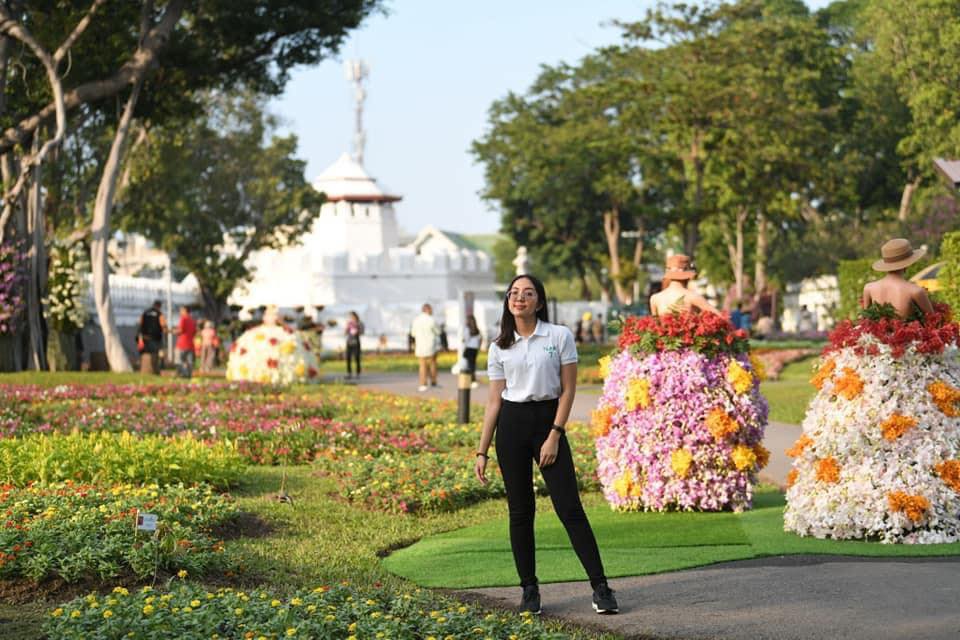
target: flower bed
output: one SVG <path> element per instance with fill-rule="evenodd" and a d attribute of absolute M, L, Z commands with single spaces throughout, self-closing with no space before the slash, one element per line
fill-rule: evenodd
<path fill-rule="evenodd" d="M 212 638 L 309 638 L 313 640 L 375 638 L 389 638 L 399 640 L 454 638 L 507 638 L 521 640 L 564 638 L 562 634 L 551 633 L 542 622 L 529 615 L 486 614 L 476 607 L 444 599 L 419 589 L 404 593 L 393 593 L 383 590 L 361 590 L 344 585 L 297 592 L 288 599 L 263 590 L 247 592 L 223 588 L 212 592 L 196 585 L 183 584 L 164 594 L 148 587 L 132 593 L 119 587 L 107 596 L 92 595 L 76 599 L 52 611 L 43 628 L 46 636 L 59 639 L 108 640 L 127 638 L 177 638 L 181 640 L 208 640 Z"/>
<path fill-rule="evenodd" d="M 842 539 L 863 538 L 887 542 L 936 543 L 960 541 L 960 435 L 960 363 L 957 359 L 957 328 L 947 320 L 942 308 L 925 325 L 888 318 L 866 318 L 856 325 L 844 324 L 835 331 L 812 383 L 818 390 L 803 422 L 803 436 L 787 453 L 796 458 L 788 482 L 785 529 L 804 535 Z"/>
<path fill-rule="evenodd" d="M 606 498 L 613 508 L 626 510 L 653 509 L 741 510 L 749 507 L 757 471 L 765 465 L 769 454 L 761 445 L 767 418 L 767 405 L 759 392 L 759 380 L 746 353 L 748 344 L 742 331 L 734 331 L 727 321 L 712 314 L 685 314 L 627 319 L 619 340 L 620 353 L 601 361 L 605 379 L 604 390 L 592 420 L 596 440 L 597 472 Z"/>
<path fill-rule="evenodd" d="M 189 436 L 167 437 L 153 436 L 135 437 L 127 433 L 98 433 L 84 434 L 76 432 L 69 434 L 37 434 L 14 439 L 0 439 L 0 481 L 19 486 L 35 482 L 46 484 L 70 480 L 81 482 L 156 482 L 162 484 L 208 482 L 218 487 L 227 487 L 238 481 L 245 463 L 229 443 L 205 443 Z"/>
<path fill-rule="evenodd" d="M 223 564 L 222 544 L 211 532 L 234 516 L 236 509 L 230 498 L 213 493 L 209 487 L 106 485 L 75 484 L 68 482 L 45 487 L 33 486 L 18 488 L 8 485 L 0 487 L 0 511 L 3 522 L 0 526 L 0 577 L 7 579 L 25 577 L 37 581 L 55 576 L 71 583 L 84 578 L 108 579 L 129 574 L 142 578 L 159 571 L 174 572 L 178 570 L 200 573 Z M 159 535 L 135 531 L 137 510 L 159 515 Z"/>

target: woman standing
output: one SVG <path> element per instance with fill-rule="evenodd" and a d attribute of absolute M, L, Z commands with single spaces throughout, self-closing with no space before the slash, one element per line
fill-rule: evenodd
<path fill-rule="evenodd" d="M 345 330 L 346 342 L 346 353 L 347 375 L 349 379 L 352 375 L 352 369 L 351 365 L 354 359 L 356 364 L 356 376 L 359 377 L 361 372 L 361 341 L 360 337 L 364 332 L 364 327 L 358 315 L 355 311 L 350 311 Z"/>
<path fill-rule="evenodd" d="M 465 372 L 471 373 L 471 388 L 477 388 L 476 375 L 476 362 L 478 354 L 482 341 L 482 337 L 474 315 L 468 314 L 466 317 L 465 327 L 462 339 L 463 349 L 463 356 L 467 365 Z"/>
<path fill-rule="evenodd" d="M 678 254 L 668 257 L 666 264 L 666 269 L 662 281 L 664 289 L 650 297 L 650 310 L 653 317 L 694 310 L 709 312 L 718 315 L 723 315 L 700 294 L 688 289 L 688 282 L 697 275 L 688 256 Z"/>
<path fill-rule="evenodd" d="M 578 357 L 572 333 L 565 327 L 548 323 L 545 289 L 539 280 L 529 275 L 514 277 L 510 284 L 503 308 L 500 334 L 487 353 L 490 387 L 479 448 L 476 456 L 475 473 L 481 483 L 486 483 L 487 452 L 495 433 L 497 457 L 507 493 L 511 546 L 522 589 L 521 610 L 540 614 L 541 606 L 535 566 L 534 520 L 535 503 L 531 462 L 537 462 L 548 488 L 554 507 L 589 578 L 593 589 L 593 607 L 599 613 L 618 613 L 618 605 L 606 579 L 595 537 L 581 505 L 571 452 L 564 429 L 574 400 Z"/>

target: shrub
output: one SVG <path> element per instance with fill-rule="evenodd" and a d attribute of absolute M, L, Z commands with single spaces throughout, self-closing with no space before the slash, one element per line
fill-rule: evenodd
<path fill-rule="evenodd" d="M 838 264 L 838 285 L 840 293 L 840 301 L 834 320 L 838 322 L 845 319 L 855 320 L 860 310 L 860 302 L 863 289 L 866 283 L 877 278 L 879 274 L 871 268 L 875 259 L 864 258 L 855 260 L 841 260 Z"/>
<path fill-rule="evenodd" d="M 132 573 L 140 579 L 160 570 L 172 572 L 182 569 L 192 573 L 200 573 L 222 563 L 222 542 L 213 538 L 212 531 L 236 513 L 236 507 L 229 498 L 213 493 L 209 487 L 115 485 L 103 486 L 63 483 L 47 487 L 33 486 L 22 488 L 7 486 L 0 488 L 0 508 L 6 520 L 0 530 L 0 578 L 26 577 L 37 581 L 56 576 L 68 582 L 95 577 L 103 580 Z M 138 510 L 159 515 L 158 535 L 136 531 L 134 527 Z"/>
<path fill-rule="evenodd" d="M 941 246 L 941 258 L 944 263 L 938 274 L 938 279 L 941 285 L 940 294 L 941 299 L 953 309 L 960 309 L 960 231 L 955 231 L 944 234 Z"/>
<path fill-rule="evenodd" d="M 231 589 L 220 589 L 212 593 L 196 585 L 182 584 L 163 595 L 147 587 L 133 594 L 119 587 L 106 597 L 94 594 L 74 600 L 52 611 L 43 628 L 47 637 L 63 639 L 108 640 L 127 638 L 178 638 L 182 640 L 208 640 L 212 638 L 309 638 L 313 640 L 352 638 L 391 638 L 397 640 L 429 638 L 514 638 L 518 640 L 549 640 L 566 636 L 548 631 L 545 623 L 527 614 L 486 614 L 476 607 L 441 598 L 419 589 L 403 593 L 361 590 L 344 585 L 299 592 L 284 600 L 262 589 L 248 593 Z"/>
<path fill-rule="evenodd" d="M 43 485 L 65 481 L 109 483 L 116 482 L 140 483 L 153 482 L 160 484 L 208 482 L 218 487 L 227 487 L 237 482 L 245 465 L 234 446 L 225 442 L 207 444 L 188 435 L 173 437 L 150 436 L 136 437 L 126 433 L 100 433 L 84 434 L 76 432 L 69 434 L 34 434 L 21 438 L 0 440 L 0 481 L 21 487 L 33 482 Z"/>

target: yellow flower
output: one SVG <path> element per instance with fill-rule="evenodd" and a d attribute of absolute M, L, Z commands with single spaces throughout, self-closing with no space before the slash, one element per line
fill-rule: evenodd
<path fill-rule="evenodd" d="M 148 605 L 144 606 L 142 610 L 145 615 L 149 615 L 153 613 L 155 609 L 153 605 L 147 604 Z"/>
<path fill-rule="evenodd" d="M 705 421 L 708 429 L 716 440 L 721 440 L 738 432 L 740 427 L 736 420 L 729 415 L 722 407 L 715 407 L 708 415 Z"/>
<path fill-rule="evenodd" d="M 271 606 L 273 607 L 277 607 L 281 605 L 281 601 L 276 599 L 273 599 L 271 602 Z"/>
<path fill-rule="evenodd" d="M 260 332 L 258 332 L 254 334 L 254 339 L 258 341 L 262 341 L 266 339 L 266 335 Z"/>
<path fill-rule="evenodd" d="M 287 628 L 286 633 L 288 637 L 295 635 L 297 633 L 297 629 L 290 627 L 292 628 Z"/>
<path fill-rule="evenodd" d="M 60 617 L 63 613 L 64 612 L 63 608 L 62 608 L 57 607 L 51 614 L 52 617 Z"/>
<path fill-rule="evenodd" d="M 182 610 L 184 614 L 187 614 L 192 612 L 192 608 L 190 607 L 184 607 Z"/>
<path fill-rule="evenodd" d="M 639 408 L 645 408 L 649 406 L 651 401 L 649 393 L 649 380 L 641 378 L 635 378 L 630 380 L 627 386 L 626 399 L 626 407 L 628 411 L 633 411 Z"/>
<path fill-rule="evenodd" d="M 599 374 L 602 379 L 606 379 L 609 374 L 609 370 L 612 358 L 608 355 L 600 358 L 598 361 Z"/>
<path fill-rule="evenodd" d="M 303 601 L 299 598 L 293 598 L 291 601 L 291 605 L 295 606 L 299 606 L 303 604 Z"/>
<path fill-rule="evenodd" d="M 113 616 L 113 612 L 112 611 L 108 609 L 103 612 L 103 618 L 108 619 Z"/>
<path fill-rule="evenodd" d="M 681 448 L 672 452 L 671 457 L 671 467 L 678 477 L 682 478 L 686 478 L 688 474 L 693 461 L 693 457 L 691 453 L 685 449 Z"/>
<path fill-rule="evenodd" d="M 78 610 L 74 610 L 73 612 L 72 610 L 70 617 L 73 618 L 77 618 L 81 616 L 82 615 L 80 611 Z"/>
<path fill-rule="evenodd" d="M 743 444 L 738 444 L 733 450 L 731 454 L 731 458 L 736 468 L 741 471 L 751 469 L 756 463 L 757 457 L 753 449 Z"/>
<path fill-rule="evenodd" d="M 760 382 L 766 380 L 766 368 L 763 361 L 754 352 L 750 352 L 749 356 L 749 360 L 755 376 Z"/>
<path fill-rule="evenodd" d="M 303 378 L 306 374 L 306 364 L 302 361 L 298 361 L 298 362 L 294 370 L 295 376 Z"/>
<path fill-rule="evenodd" d="M 178 571 L 177 576 L 182 579 L 186 578 L 188 576 L 188 572 L 184 569 L 182 569 Z"/>
<path fill-rule="evenodd" d="M 236 616 L 240 616 L 244 613 L 244 609 L 240 608 L 236 608 L 235 607 L 234 612 Z"/>
<path fill-rule="evenodd" d="M 728 382 L 733 388 L 736 393 L 741 394 L 745 393 L 753 388 L 753 376 L 735 359 L 730 361 L 727 369 L 727 373 L 726 377 Z"/>
<path fill-rule="evenodd" d="M 196 599 L 195 599 L 190 602 L 190 606 L 194 608 L 201 606 L 201 601 Z"/>
<path fill-rule="evenodd" d="M 120 595 L 125 596 L 129 595 L 129 591 L 126 588 L 118 586 L 113 589 L 113 593 L 119 594 Z"/>
<path fill-rule="evenodd" d="M 624 498 L 631 497 L 639 497 L 642 492 L 642 485 L 639 479 L 635 480 L 631 471 L 628 468 L 623 474 L 614 481 L 613 487 L 619 496 Z"/>
<path fill-rule="evenodd" d="M 612 424 L 613 415 L 616 411 L 615 407 L 607 405 L 602 405 L 591 413 L 591 424 L 594 437 L 600 437 L 608 433 Z"/>

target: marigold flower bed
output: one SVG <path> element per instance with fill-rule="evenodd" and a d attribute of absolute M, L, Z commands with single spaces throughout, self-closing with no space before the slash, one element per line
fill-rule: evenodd
<path fill-rule="evenodd" d="M 181 570 L 199 574 L 224 565 L 222 541 L 215 538 L 212 532 L 236 514 L 236 507 L 229 497 L 215 493 L 208 487 L 75 484 L 67 481 L 45 487 L 35 486 L 19 488 L 8 485 L 0 487 L 0 578 L 7 579 L 23 577 L 38 581 L 55 576 L 71 583 L 85 578 L 104 580 L 130 574 L 142 579 L 158 571 L 171 573 Z M 159 535 L 134 530 L 138 510 L 159 516 Z"/>
<path fill-rule="evenodd" d="M 248 592 L 231 589 L 209 590 L 183 583 L 165 594 L 146 587 L 132 593 L 120 586 L 107 596 L 92 595 L 78 598 L 51 611 L 43 630 L 48 637 L 66 640 L 102 640 L 172 638 L 196 640 L 247 638 L 308 638 L 312 640 L 387 638 L 398 640 L 457 638 L 532 640 L 549 640 L 567 637 L 549 631 L 541 621 L 530 615 L 484 613 L 475 606 L 461 604 L 419 589 L 404 593 L 393 593 L 382 590 L 363 590 L 344 585 L 297 592 L 287 599 L 261 589 Z"/>

